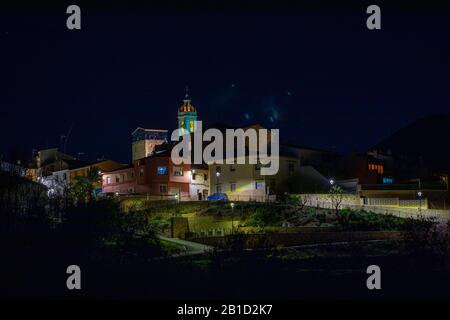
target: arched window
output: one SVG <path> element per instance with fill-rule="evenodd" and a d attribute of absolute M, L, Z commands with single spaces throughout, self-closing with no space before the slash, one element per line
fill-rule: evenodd
<path fill-rule="evenodd" d="M 194 121 L 192 120 L 190 120 L 190 132 L 193 132 L 194 130 Z"/>

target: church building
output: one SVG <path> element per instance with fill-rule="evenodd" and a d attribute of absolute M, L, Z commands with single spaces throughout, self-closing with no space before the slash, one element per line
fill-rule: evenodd
<path fill-rule="evenodd" d="M 185 100 L 184 98 L 183 103 L 178 110 L 178 127 L 180 130 L 179 134 L 182 135 L 192 133 L 196 130 L 197 126 L 197 111 L 195 107 L 191 104 L 191 100 L 188 93 L 188 88 L 186 88 Z"/>

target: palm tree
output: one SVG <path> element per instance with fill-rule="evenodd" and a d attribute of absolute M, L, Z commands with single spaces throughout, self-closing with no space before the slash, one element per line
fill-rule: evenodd
<path fill-rule="evenodd" d="M 77 203 L 80 202 L 84 202 L 84 203 L 92 201 L 93 197 L 93 192 L 95 184 L 99 183 L 101 181 L 101 177 L 99 173 L 99 169 L 96 167 L 90 167 L 87 172 L 86 176 L 79 176 L 74 179 L 74 182 L 71 188 L 71 192 Z"/>

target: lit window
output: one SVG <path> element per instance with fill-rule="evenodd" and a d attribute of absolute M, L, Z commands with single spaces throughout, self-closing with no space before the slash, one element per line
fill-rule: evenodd
<path fill-rule="evenodd" d="M 173 175 L 176 176 L 183 176 L 183 168 L 181 167 L 174 167 L 173 170 Z"/>
<path fill-rule="evenodd" d="M 157 175 L 167 175 L 168 171 L 167 167 L 165 166 L 157 166 Z"/>
<path fill-rule="evenodd" d="M 142 176 L 144 175 L 144 168 L 140 168 L 139 175 Z"/>
<path fill-rule="evenodd" d="M 264 188 L 264 183 L 261 181 L 256 181 L 255 185 L 255 189 L 258 190 L 260 190 Z"/>
<path fill-rule="evenodd" d="M 383 184 L 392 184 L 393 182 L 393 178 L 386 178 L 386 177 L 382 179 Z"/>
<path fill-rule="evenodd" d="M 192 120 L 190 120 L 190 132 L 194 132 L 194 121 Z"/>
<path fill-rule="evenodd" d="M 106 184 L 110 184 L 111 182 L 111 178 L 112 177 L 108 176 L 106 178 Z"/>

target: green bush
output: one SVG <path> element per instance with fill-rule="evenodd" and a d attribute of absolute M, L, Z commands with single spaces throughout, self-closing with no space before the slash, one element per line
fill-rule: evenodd
<path fill-rule="evenodd" d="M 337 216 L 339 225 L 346 230 L 372 231 L 379 230 L 405 230 L 405 223 L 406 219 L 390 215 L 377 214 L 363 210 L 357 211 L 348 209 L 338 210 Z"/>
<path fill-rule="evenodd" d="M 271 205 L 264 205 L 255 209 L 254 212 L 249 215 L 245 218 L 245 225 L 248 226 L 258 227 L 267 226 L 281 226 L 283 219 L 283 215 L 279 207 Z"/>

